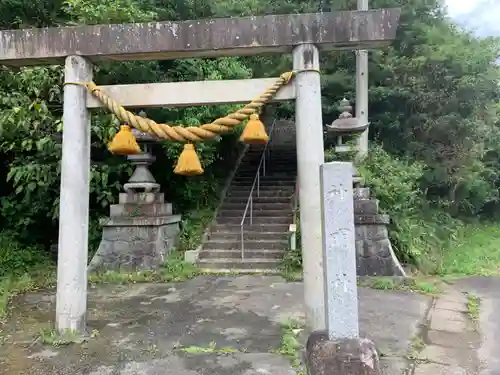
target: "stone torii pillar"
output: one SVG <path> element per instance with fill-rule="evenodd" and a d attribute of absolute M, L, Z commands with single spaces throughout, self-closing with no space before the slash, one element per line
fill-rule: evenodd
<path fill-rule="evenodd" d="M 355 115 L 361 125 L 367 125 L 366 129 L 360 134 L 357 140 L 358 150 L 358 157 L 363 158 L 368 152 L 369 135 L 368 118 L 368 50 L 356 50 L 356 108 L 355 106 L 356 113 Z M 368 0 L 357 0 L 357 4 L 358 10 L 363 11 L 368 10 Z"/>
<path fill-rule="evenodd" d="M 86 107 L 87 91 L 85 87 L 69 84 L 64 86 L 62 155 L 61 164 L 61 181 L 59 211 L 59 225 L 57 281 L 56 314 L 56 326 L 61 330 L 84 331 L 86 326 L 87 292 L 87 268 L 88 246 L 90 161 L 91 137 L 90 114 Z M 92 64 L 86 59 L 79 56 L 70 56 L 65 59 L 65 83 L 86 82 L 92 80 Z"/>
<path fill-rule="evenodd" d="M 321 91 L 319 68 L 319 53 L 317 47 L 312 44 L 303 44 L 296 47 L 293 51 L 293 68 L 298 72 L 295 81 L 297 95 L 296 102 L 296 137 L 298 177 L 299 186 L 300 216 L 304 281 L 304 294 L 307 322 L 310 329 L 320 329 L 325 327 L 323 262 L 322 247 L 321 200 L 319 167 L 324 163 L 324 150 L 322 116 Z"/>

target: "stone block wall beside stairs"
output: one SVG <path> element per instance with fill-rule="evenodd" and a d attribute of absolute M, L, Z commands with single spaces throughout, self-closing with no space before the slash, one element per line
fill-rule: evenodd
<path fill-rule="evenodd" d="M 358 186 L 361 184 L 355 184 L 354 191 L 354 206 L 356 246 L 357 260 L 356 258 L 358 276 L 407 276 L 395 254 L 392 247 L 387 227 L 390 222 L 389 216 L 379 213 L 378 201 L 371 196 L 369 188 Z"/>
<path fill-rule="evenodd" d="M 254 190 L 253 197 L 252 225 L 250 222 L 250 211 L 246 215 L 243 238 L 244 242 L 244 259 L 241 259 L 241 223 L 262 154 L 264 146 L 250 146 L 241 163 L 230 186 L 213 225 L 199 255 L 198 263 L 201 268 L 216 271 L 273 271 L 277 269 L 287 248 L 287 239 L 288 229 L 293 220 L 293 198 L 297 171 L 295 150 L 269 145 L 265 176 L 260 176 L 259 195 Z"/>

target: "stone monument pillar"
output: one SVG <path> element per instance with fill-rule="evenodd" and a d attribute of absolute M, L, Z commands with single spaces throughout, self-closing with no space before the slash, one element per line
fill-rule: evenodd
<path fill-rule="evenodd" d="M 130 270 L 154 269 L 166 260 L 169 252 L 176 246 L 180 230 L 181 215 L 173 215 L 171 203 L 165 203 L 164 194 L 160 192 L 160 186 L 155 180 L 148 167 L 154 162 L 155 158 L 151 153 L 151 144 L 155 142 L 155 138 L 146 133 L 141 133 L 134 129 L 133 131 L 144 152 L 127 157 L 136 168 L 129 180 L 124 186 L 124 192 L 119 194 L 119 203 L 110 206 L 110 216 L 101 222 L 103 229 L 101 243 L 88 268 L 89 272 L 101 270 Z"/>
<path fill-rule="evenodd" d="M 405 276 L 404 270 L 400 264 L 392 248 L 387 229 L 390 220 L 389 216 L 379 213 L 378 200 L 370 196 L 370 189 L 362 186 L 362 179 L 358 176 L 355 167 L 353 173 L 354 217 L 355 227 L 357 276 Z M 358 120 L 351 115 L 352 107 L 347 99 L 343 99 L 340 103 L 339 110 L 342 114 L 330 125 L 326 125 L 328 131 L 337 136 L 336 152 L 343 153 L 354 151 L 351 146 L 345 143 L 345 138 L 360 134 L 366 130 L 369 124 L 360 124 Z"/>

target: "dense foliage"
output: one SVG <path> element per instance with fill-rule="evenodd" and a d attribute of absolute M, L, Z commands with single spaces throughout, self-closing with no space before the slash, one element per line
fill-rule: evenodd
<path fill-rule="evenodd" d="M 499 50 L 498 39 L 478 39 L 453 25 L 442 10 L 439 0 L 373 0 L 370 7 L 402 7 L 403 13 L 396 41 L 389 47 L 370 53 L 370 115 L 372 140 L 377 144 L 362 169 L 364 176 L 381 201 L 382 207 L 393 216 L 394 222 L 391 232 L 401 258 L 415 262 L 427 258 L 456 232 L 457 222 L 455 218 L 494 213 L 497 207 L 500 169 L 497 95 L 499 72 L 496 62 Z M 1 191 L 0 224 L 24 244 L 47 248 L 57 240 L 58 195 L 60 167 L 62 68 L 57 66 L 23 69 L 0 68 L 0 167 Z M 160 20 L 177 20 L 209 17 L 298 12 L 355 8 L 355 1 L 340 0 L 332 2 L 285 0 L 199 0 L 195 1 L 133 0 L 0 0 L 0 28 L 15 28 Z M 95 67 L 95 80 L 101 84 L 198 80 L 274 76 L 290 68 L 290 56 L 259 56 L 255 57 L 112 63 L 102 63 Z M 173 175 L 171 167 L 180 151 L 180 144 L 166 143 L 157 150 L 154 174 L 179 212 L 196 211 L 213 203 L 220 175 L 219 161 L 233 152 L 235 137 L 228 136 L 204 143 L 198 150 L 207 173 L 201 178 L 186 178 Z M 92 167 L 91 198 L 92 238 L 98 239 L 97 219 L 104 215 L 131 171 L 124 159 L 110 155 L 104 146 L 115 133 L 117 125 L 109 114 L 102 112 L 92 116 Z M 321 56 L 324 123 L 331 122 L 338 114 L 336 105 L 343 96 L 354 99 L 355 58 L 353 52 L 330 52 Z M 156 120 L 196 125 L 228 112 L 229 106 L 148 110 L 147 114 Z M 292 105 L 281 105 L 280 114 L 293 115 Z"/>

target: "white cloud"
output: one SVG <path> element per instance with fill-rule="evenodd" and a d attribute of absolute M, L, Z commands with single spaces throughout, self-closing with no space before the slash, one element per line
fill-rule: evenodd
<path fill-rule="evenodd" d="M 449 13 L 451 17 L 463 15 L 471 12 L 475 9 L 477 5 L 481 3 L 481 0 L 445 0 L 446 5 Z"/>
<path fill-rule="evenodd" d="M 500 36 L 500 0 L 444 0 L 448 10 L 449 15 L 460 25 L 465 27 L 480 36 Z"/>

